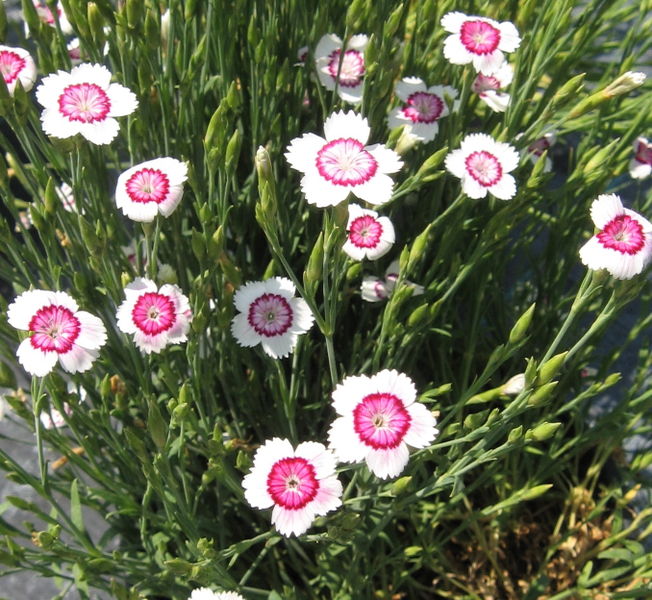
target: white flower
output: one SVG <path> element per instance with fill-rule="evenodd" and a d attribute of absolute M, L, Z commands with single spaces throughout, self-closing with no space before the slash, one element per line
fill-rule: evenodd
<path fill-rule="evenodd" d="M 409 377 L 394 370 L 386 369 L 370 377 L 364 376 L 350 376 L 337 386 L 332 395 L 334 408 L 339 416 L 332 424 L 328 434 L 329 446 L 341 462 L 358 462 L 365 460 L 369 469 L 380 478 L 395 477 L 401 473 L 409 460 L 409 447 L 422 448 L 428 446 L 437 435 L 436 420 L 426 406 L 416 402 L 416 388 Z"/>
<path fill-rule="evenodd" d="M 388 124 L 392 129 L 402 125 L 406 125 L 406 130 L 420 141 L 431 141 L 437 135 L 439 127 L 438 120 L 449 115 L 449 109 L 446 103 L 445 95 L 454 100 L 457 96 L 457 90 L 449 86 L 436 85 L 429 87 L 418 77 L 407 77 L 397 83 L 395 90 L 397 97 L 405 103 L 403 106 L 395 108 L 388 117 Z"/>
<path fill-rule="evenodd" d="M 167 217 L 176 209 L 183 195 L 183 185 L 187 178 L 187 165 L 177 159 L 166 157 L 144 162 L 134 166 L 124 172 L 119 176 L 115 194 L 116 204 L 126 216 L 136 221 L 145 222 L 151 222 L 159 213 Z"/>
<path fill-rule="evenodd" d="M 629 164 L 629 171 L 632 178 L 639 179 L 644 179 L 648 177 L 652 171 L 652 144 L 648 142 L 647 138 L 643 137 L 638 137 L 634 143 L 634 156 Z"/>
<path fill-rule="evenodd" d="M 57 196 L 61 201 L 65 211 L 75 213 L 79 212 L 73 193 L 72 187 L 68 184 L 64 182 L 54 190 Z"/>
<path fill-rule="evenodd" d="M 41 21 L 52 27 L 56 26 L 54 15 L 48 6 L 46 6 L 45 1 L 33 0 L 33 4 Z M 62 33 L 69 35 L 73 33 L 72 25 L 68 19 L 65 12 L 61 6 L 61 2 L 57 2 L 56 10 L 57 16 Z M 25 25 L 26 35 L 29 35 L 29 31 L 26 23 Z"/>
<path fill-rule="evenodd" d="M 444 56 L 453 64 L 467 64 L 472 62 L 477 71 L 487 74 L 493 73 L 500 67 L 504 60 L 504 52 L 511 53 L 519 47 L 521 41 L 518 32 L 513 23 L 506 21 L 500 23 L 488 18 L 466 15 L 460 12 L 450 12 L 442 17 L 441 24 L 446 31 L 452 34 L 444 41 Z"/>
<path fill-rule="evenodd" d="M 25 50 L 21 48 L 17 48 L 0 45 L 0 72 L 6 84 L 9 94 L 13 96 L 18 80 L 26 92 L 31 90 L 36 78 L 36 66 L 30 54 Z"/>
<path fill-rule="evenodd" d="M 32 290 L 21 293 L 7 309 L 8 323 L 17 329 L 28 331 L 30 335 L 20 343 L 17 352 L 17 358 L 26 371 L 35 376 L 44 376 L 51 371 L 58 360 L 63 368 L 70 373 L 87 371 L 98 356 L 98 350 L 106 343 L 106 330 L 101 320 L 87 312 L 80 310 L 75 300 L 65 292 L 38 290 Z"/>
<path fill-rule="evenodd" d="M 351 192 L 360 199 L 375 205 L 382 204 L 391 198 L 394 181 L 386 174 L 397 172 L 403 164 L 398 154 L 381 144 L 365 146 L 371 133 L 367 120 L 357 113 L 340 111 L 331 115 L 324 124 L 325 139 L 312 133 L 305 134 L 300 138 L 295 138 L 288 147 L 285 157 L 293 168 L 304 173 L 301 183 L 301 188 L 308 202 L 319 207 L 334 206 L 345 200 Z"/>
<path fill-rule="evenodd" d="M 379 217 L 377 212 L 364 209 L 356 204 L 349 204 L 349 217 L 347 227 L 348 236 L 343 248 L 344 252 L 356 261 L 365 259 L 374 260 L 386 254 L 391 248 L 395 240 L 394 228 L 388 217 Z"/>
<path fill-rule="evenodd" d="M 481 133 L 467 135 L 462 141 L 460 149 L 455 150 L 448 154 L 445 163 L 447 170 L 461 179 L 463 192 L 468 196 L 476 199 L 485 197 L 488 192 L 499 199 L 508 200 L 516 194 L 516 184 L 514 178 L 508 173 L 516 168 L 519 162 L 519 154 L 511 145 L 496 141 L 488 135 Z"/>
<path fill-rule="evenodd" d="M 335 457 L 322 444 L 314 442 L 302 442 L 295 450 L 287 439 L 273 438 L 260 447 L 255 454 L 253 467 L 243 481 L 246 499 L 253 508 L 264 509 L 273 507 L 272 522 L 283 536 L 301 535 L 309 528 L 316 516 L 324 515 L 341 506 L 342 485 L 335 475 L 336 462 Z"/>
<path fill-rule="evenodd" d="M 538 161 L 545 151 L 549 149 L 556 142 L 556 134 L 553 132 L 548 132 L 528 146 L 528 148 L 522 153 L 529 157 L 532 163 L 534 164 Z M 552 169 L 552 161 L 549 155 L 546 155 L 545 163 L 543 171 L 549 173 Z"/>
<path fill-rule="evenodd" d="M 363 299 L 369 302 L 379 302 L 386 299 L 392 295 L 399 276 L 399 261 L 395 260 L 389 266 L 386 271 L 384 279 L 368 276 L 363 278 L 361 289 L 361 294 Z M 420 295 L 424 293 L 424 287 L 420 285 L 407 280 L 403 280 L 402 285 L 412 289 L 412 296 Z"/>
<path fill-rule="evenodd" d="M 232 319 L 231 332 L 241 346 L 252 347 L 260 343 L 265 353 L 274 358 L 284 357 L 293 351 L 297 344 L 298 336 L 308 331 L 313 324 L 314 318 L 305 300 L 294 297 L 295 287 L 288 278 L 275 277 L 262 281 L 248 282 L 235 292 L 234 299 L 235 308 L 240 312 Z"/>
<path fill-rule="evenodd" d="M 592 220 L 599 231 L 579 251 L 582 263 L 592 270 L 606 269 L 616 279 L 629 279 L 641 273 L 652 258 L 652 224 L 646 219 L 635 212 L 624 207 L 618 195 L 614 194 L 603 194 L 593 201 L 590 211 Z"/>
<path fill-rule="evenodd" d="M 124 289 L 126 298 L 119 307 L 116 315 L 118 328 L 125 333 L 134 335 L 134 342 L 139 349 L 147 354 L 161 352 L 167 345 L 186 342 L 192 316 L 188 299 L 177 285 L 165 284 L 159 290 L 153 281 L 143 278 L 137 278 Z"/>
<path fill-rule="evenodd" d="M 208 588 L 199 588 L 194 590 L 193 590 L 188 600 L 244 600 L 244 598 L 239 594 L 235 592 L 214 592 Z"/>
<path fill-rule="evenodd" d="M 85 63 L 74 67 L 69 73 L 61 70 L 44 78 L 36 91 L 36 98 L 44 108 L 41 117 L 43 129 L 47 135 L 57 138 L 67 138 L 79 134 L 92 143 L 101 145 L 110 143 L 118 134 L 119 126 L 115 118 L 132 114 L 139 104 L 134 93 L 122 85 L 110 82 L 111 74 L 106 67 L 96 64 Z"/>
<path fill-rule="evenodd" d="M 343 42 L 336 34 L 326 34 L 320 40 L 315 51 L 315 59 L 318 76 L 322 84 L 329 90 L 335 90 L 337 83 L 337 93 L 342 100 L 351 103 L 360 103 L 363 93 L 365 68 L 364 61 L 364 51 L 368 42 L 367 36 L 362 34 L 354 35 L 348 41 L 343 56 L 341 58 Z"/>
<path fill-rule="evenodd" d="M 488 105 L 494 112 L 504 112 L 509 104 L 510 100 L 510 95 L 499 90 L 505 88 L 512 82 L 513 76 L 513 66 L 505 61 L 494 73 L 488 74 L 478 73 L 472 85 L 473 91 L 479 95 L 480 99 Z"/>
<path fill-rule="evenodd" d="M 70 40 L 67 45 L 67 52 L 73 66 L 80 64 L 82 62 L 81 53 L 80 41 L 78 37 L 75 37 Z"/>

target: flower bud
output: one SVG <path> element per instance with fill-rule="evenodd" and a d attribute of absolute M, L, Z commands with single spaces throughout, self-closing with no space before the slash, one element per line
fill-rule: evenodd
<path fill-rule="evenodd" d="M 516 396 L 523 391 L 525 387 L 526 381 L 525 373 L 520 373 L 513 376 L 499 388 L 502 395 L 512 396 Z"/>
<path fill-rule="evenodd" d="M 567 354 L 567 352 L 563 352 L 554 356 L 540 366 L 538 376 L 536 380 L 536 385 L 542 385 L 547 383 L 555 377 L 563 365 Z"/>
<path fill-rule="evenodd" d="M 177 284 L 178 280 L 176 272 L 172 266 L 166 263 L 162 263 L 159 267 L 157 276 L 159 281 L 166 284 Z"/>
<path fill-rule="evenodd" d="M 547 440 L 554 435 L 561 425 L 561 422 L 545 422 L 538 425 L 534 428 L 527 431 L 525 435 L 526 440 L 532 440 L 538 442 Z"/>
<path fill-rule="evenodd" d="M 538 406 L 547 400 L 552 394 L 554 390 L 558 383 L 557 381 L 552 381 L 541 386 L 537 389 L 534 392 L 528 399 L 528 406 Z"/>
<path fill-rule="evenodd" d="M 627 71 L 627 72 L 621 75 L 604 89 L 602 92 L 603 96 L 608 99 L 616 96 L 624 94 L 643 85 L 646 79 L 646 75 L 642 72 Z"/>
<path fill-rule="evenodd" d="M 509 343 L 513 345 L 518 343 L 524 338 L 531 323 L 536 305 L 534 302 L 519 318 L 509 334 Z"/>

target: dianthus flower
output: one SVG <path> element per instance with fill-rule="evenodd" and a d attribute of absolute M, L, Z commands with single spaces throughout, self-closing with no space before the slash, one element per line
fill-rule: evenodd
<path fill-rule="evenodd" d="M 453 64 L 467 64 L 472 62 L 476 70 L 485 74 L 490 74 L 496 71 L 504 61 L 504 52 L 511 53 L 519 47 L 521 41 L 518 32 L 513 23 L 506 21 L 500 23 L 492 19 L 476 16 L 469 16 L 457 11 L 448 13 L 442 17 L 441 24 L 446 31 L 452 34 L 444 42 L 444 56 Z"/>
<path fill-rule="evenodd" d="M 55 18 L 50 8 L 46 5 L 44 1 L 33 0 L 33 4 L 41 21 L 52 27 L 56 26 Z M 61 6 L 61 2 L 57 2 L 56 11 L 57 17 L 62 33 L 68 35 L 73 33 L 72 25 L 68 19 L 65 12 Z M 27 26 L 25 23 L 26 32 L 28 33 Z"/>
<path fill-rule="evenodd" d="M 647 138 L 643 137 L 638 137 L 634 143 L 633 147 L 634 151 L 634 155 L 629 164 L 629 171 L 632 178 L 639 179 L 644 179 L 648 177 L 652 171 L 652 143 L 648 142 Z"/>
<path fill-rule="evenodd" d="M 396 84 L 395 91 L 397 97 L 404 102 L 403 106 L 395 108 L 389 115 L 388 120 L 389 127 L 393 129 L 404 124 L 407 131 L 420 141 L 425 142 L 433 140 L 438 133 L 439 125 L 438 120 L 449 115 L 449 109 L 446 103 L 445 95 L 454 100 L 457 96 L 457 90 L 449 86 L 436 85 L 429 87 L 418 77 L 406 77 Z"/>
<path fill-rule="evenodd" d="M 593 201 L 590 211 L 592 220 L 599 231 L 579 251 L 582 263 L 592 270 L 606 269 L 616 279 L 629 279 L 641 273 L 652 258 L 652 224 L 646 219 L 635 212 L 624 207 L 618 195 L 614 194 L 603 194 Z"/>
<path fill-rule="evenodd" d="M 343 247 L 344 252 L 356 261 L 365 259 L 374 260 L 386 254 L 391 248 L 395 240 L 394 228 L 389 218 L 385 217 L 379 217 L 377 212 L 364 209 L 356 204 L 349 204 L 349 217 L 347 227 L 347 239 Z"/>
<path fill-rule="evenodd" d="M 24 291 L 7 309 L 8 323 L 17 329 L 28 331 L 30 335 L 20 343 L 17 352 L 17 359 L 29 374 L 36 376 L 44 376 L 51 371 L 58 360 L 63 368 L 70 373 L 87 371 L 98 356 L 98 350 L 106 343 L 106 330 L 101 320 L 87 312 L 80 310 L 75 300 L 65 292 L 41 290 Z"/>
<path fill-rule="evenodd" d="M 268 441 L 256 451 L 251 472 L 242 480 L 246 499 L 253 508 L 264 509 L 273 507 L 272 522 L 283 536 L 301 535 L 309 528 L 316 516 L 322 516 L 341 506 L 342 485 L 335 475 L 336 461 L 332 453 L 319 443 L 313 442 L 303 442 L 294 449 L 288 440 L 277 438 Z"/>
<path fill-rule="evenodd" d="M 37 100 L 44 108 L 41 117 L 43 129 L 47 135 L 57 138 L 66 138 L 80 134 L 90 142 L 101 145 L 110 143 L 118 134 L 119 126 L 115 118 L 131 114 L 139 106 L 136 96 L 127 88 L 119 84 L 110 82 L 111 74 L 106 67 L 96 64 L 85 63 L 74 67 L 69 73 L 61 70 L 44 78 L 36 91 Z"/>
<path fill-rule="evenodd" d="M 294 296 L 296 288 L 288 278 L 276 277 L 262 281 L 248 282 L 235 292 L 234 299 L 235 308 L 240 312 L 232 319 L 231 330 L 238 343 L 245 347 L 253 347 L 260 343 L 265 353 L 274 358 L 283 358 L 294 350 L 298 340 L 298 336 L 308 331 L 313 324 L 314 318 L 305 300 Z"/>
<path fill-rule="evenodd" d="M 49 410 L 42 410 L 40 416 L 40 420 L 43 426 L 46 429 L 60 428 L 66 425 L 66 420 L 63 414 L 58 410 L 51 406 Z M 86 401 L 87 393 L 83 386 L 78 388 L 71 380 L 67 384 L 67 390 L 68 394 L 77 394 L 79 403 Z M 62 407 L 66 416 L 70 416 L 72 413 L 72 408 L 68 402 L 64 402 Z"/>
<path fill-rule="evenodd" d="M 36 66 L 30 54 L 25 50 L 21 48 L 16 48 L 0 45 L 0 72 L 5 82 L 9 94 L 13 96 L 16 85 L 20 82 L 25 91 L 31 90 L 35 81 L 36 75 Z"/>
<path fill-rule="evenodd" d="M 393 181 L 387 174 L 397 172 L 403 164 L 397 153 L 381 144 L 366 146 L 370 133 L 367 119 L 356 113 L 340 111 L 331 115 L 324 124 L 325 139 L 313 133 L 304 134 L 301 138 L 295 138 L 288 147 L 285 157 L 293 168 L 304 173 L 301 183 L 301 188 L 308 202 L 319 207 L 334 206 L 346 199 L 351 192 L 360 199 L 375 205 L 387 202 L 392 195 Z"/>
<path fill-rule="evenodd" d="M 364 277 L 361 287 L 361 295 L 364 300 L 373 303 L 383 301 L 392 295 L 399 276 L 399 261 L 395 260 L 387 268 L 384 280 L 371 276 Z M 423 294 L 425 290 L 423 286 L 404 279 L 402 285 L 411 289 L 414 296 Z"/>
<path fill-rule="evenodd" d="M 556 140 L 556 134 L 553 132 L 549 132 L 537 139 L 531 144 L 528 147 L 525 151 L 525 155 L 529 157 L 531 162 L 535 164 L 541 157 L 545 151 L 552 147 Z M 547 155 L 545 161 L 543 172 L 550 172 L 552 169 L 552 161 L 549 155 Z"/>
<path fill-rule="evenodd" d="M 370 377 L 364 376 L 351 376 L 346 378 L 336 388 L 332 395 L 334 408 L 339 416 L 332 424 L 328 434 L 329 446 L 341 462 L 358 462 L 365 460 L 368 467 L 375 475 L 383 479 L 398 476 L 409 462 L 409 447 L 420 448 L 428 446 L 437 435 L 436 420 L 426 406 L 416 402 L 416 389 L 411 379 L 406 375 L 393 370 L 386 369 Z"/>
<path fill-rule="evenodd" d="M 118 178 L 115 195 L 116 204 L 128 218 L 141 222 L 151 222 L 159 213 L 166 217 L 170 216 L 181 200 L 183 193 L 183 185 L 187 178 L 187 167 L 185 163 L 173 158 L 165 157 L 144 162 L 134 166 L 122 173 Z"/>
<path fill-rule="evenodd" d="M 124 289 L 126 298 L 119 307 L 116 315 L 118 328 L 125 333 L 134 335 L 134 342 L 139 349 L 147 354 L 161 352 L 167 345 L 186 342 L 192 316 L 188 299 L 177 285 L 165 284 L 159 290 L 153 281 L 138 277 Z"/>
<path fill-rule="evenodd" d="M 239 594 L 235 592 L 214 592 L 208 588 L 203 587 L 193 590 L 188 600 L 244 600 L 244 598 Z"/>
<path fill-rule="evenodd" d="M 510 94 L 498 91 L 508 86 L 512 82 L 513 76 L 513 67 L 509 63 L 505 62 L 493 73 L 486 75 L 482 73 L 478 73 L 472 85 L 473 91 L 478 94 L 481 100 L 491 108 L 494 112 L 504 112 L 509 104 L 510 100 Z"/>
<path fill-rule="evenodd" d="M 508 173 L 516 168 L 519 162 L 519 154 L 511 145 L 496 141 L 488 135 L 481 133 L 467 135 L 461 142 L 461 147 L 448 154 L 445 163 L 447 170 L 461 179 L 463 192 L 468 196 L 476 199 L 485 197 L 488 192 L 499 199 L 508 200 L 516 194 L 516 184 L 514 178 Z"/>
<path fill-rule="evenodd" d="M 357 103 L 361 101 L 363 92 L 365 68 L 364 61 L 364 51 L 368 42 L 367 36 L 362 34 L 352 36 L 348 41 L 342 58 L 342 41 L 336 34 L 326 34 L 320 40 L 315 51 L 315 59 L 318 76 L 323 86 L 332 91 L 337 87 L 337 92 L 340 98 L 349 103 Z"/>

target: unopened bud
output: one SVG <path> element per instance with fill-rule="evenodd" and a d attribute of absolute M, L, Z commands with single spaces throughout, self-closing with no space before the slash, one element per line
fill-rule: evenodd
<path fill-rule="evenodd" d="M 526 380 L 525 373 L 520 373 L 513 376 L 505 383 L 499 388 L 501 394 L 509 396 L 516 396 L 522 392 L 525 388 Z"/>
<path fill-rule="evenodd" d="M 547 383 L 555 377 L 564 363 L 567 353 L 567 351 L 554 356 L 540 366 L 538 376 L 536 381 L 537 385 L 542 385 Z"/>
<path fill-rule="evenodd" d="M 524 338 L 531 323 L 536 305 L 534 302 L 519 318 L 509 334 L 509 344 L 515 344 L 519 342 Z"/>
<path fill-rule="evenodd" d="M 547 440 L 554 435 L 561 425 L 560 421 L 551 423 L 545 422 L 526 432 L 526 439 L 536 441 L 538 442 Z"/>
<path fill-rule="evenodd" d="M 602 93 L 606 98 L 610 98 L 624 94 L 643 85 L 646 79 L 646 75 L 642 72 L 627 71 L 627 72 L 621 75 L 604 89 Z"/>

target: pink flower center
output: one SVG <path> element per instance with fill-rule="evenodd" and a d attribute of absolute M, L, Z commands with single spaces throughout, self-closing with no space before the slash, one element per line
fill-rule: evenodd
<path fill-rule="evenodd" d="M 383 230 L 382 224 L 370 215 L 362 215 L 352 221 L 349 233 L 349 238 L 354 245 L 360 248 L 375 248 L 379 243 Z"/>
<path fill-rule="evenodd" d="M 39 309 L 31 319 L 28 328 L 32 335 L 29 340 L 32 346 L 45 352 L 53 351 L 63 355 L 71 350 L 75 341 L 78 337 L 81 329 L 80 321 L 68 308 L 57 305 L 49 305 Z"/>
<path fill-rule="evenodd" d="M 486 76 L 481 73 L 479 73 L 473 83 L 472 88 L 475 93 L 480 94 L 490 90 L 499 90 L 502 86 L 501 82 L 493 75 Z"/>
<path fill-rule="evenodd" d="M 0 52 L 0 72 L 2 75 L 6 84 L 10 84 L 14 82 L 18 76 L 20 72 L 25 66 L 25 60 L 16 53 L 5 50 Z"/>
<path fill-rule="evenodd" d="M 501 37 L 500 30 L 484 21 L 478 20 L 464 22 L 461 28 L 460 37 L 462 43 L 469 52 L 478 55 L 486 55 L 495 51 L 498 47 Z"/>
<path fill-rule="evenodd" d="M 316 166 L 321 176 L 336 185 L 347 186 L 360 185 L 370 180 L 376 173 L 378 166 L 376 159 L 368 152 L 358 140 L 351 138 L 339 138 L 328 143 L 317 153 Z"/>
<path fill-rule="evenodd" d="M 111 102 L 104 90 L 96 84 L 88 83 L 82 83 L 80 84 L 74 84 L 66 87 L 58 100 L 60 113 L 71 121 L 75 121 L 83 123 L 92 123 L 105 120 L 111 108 Z"/>
<path fill-rule="evenodd" d="M 544 138 L 539 139 L 534 142 L 528 148 L 528 152 L 537 156 L 541 156 L 545 150 L 549 149 L 551 145 L 548 139 Z"/>
<path fill-rule="evenodd" d="M 597 239 L 604 247 L 618 251 L 622 254 L 635 255 L 645 246 L 645 236 L 642 225 L 636 220 L 627 215 L 619 215 L 610 221 L 597 235 Z"/>
<path fill-rule="evenodd" d="M 465 161 L 467 171 L 481 186 L 489 187 L 497 183 L 501 178 L 503 173 L 501 165 L 497 157 L 485 151 L 477 151 L 470 154 Z"/>
<path fill-rule="evenodd" d="M 158 205 L 165 200 L 168 195 L 170 188 L 169 178 L 165 173 L 158 169 L 144 168 L 134 173 L 129 179 L 126 184 L 126 191 L 130 198 L 133 202 L 142 203 L 154 202 Z"/>
<path fill-rule="evenodd" d="M 141 295 L 138 299 L 132 311 L 132 320 L 136 327 L 144 333 L 148 335 L 156 335 L 166 331 L 172 328 L 176 322 L 177 318 L 174 305 L 171 299 L 166 295 L 153 292 L 148 292 Z"/>
<path fill-rule="evenodd" d="M 363 443 L 375 449 L 389 449 L 396 448 L 401 443 L 411 424 L 411 417 L 405 408 L 403 402 L 396 395 L 385 393 L 375 393 L 365 396 L 353 411 L 354 429 Z"/>
<path fill-rule="evenodd" d="M 340 60 L 341 50 L 337 49 L 330 54 L 329 58 L 328 71 L 335 81 L 337 79 L 339 68 L 339 85 L 346 87 L 355 87 L 359 85 L 365 72 L 364 61 L 362 53 L 356 50 L 349 50 L 345 51 L 340 69 Z"/>
<path fill-rule="evenodd" d="M 266 337 L 273 337 L 283 335 L 291 326 L 293 322 L 293 310 L 286 298 L 280 295 L 265 293 L 259 297 L 250 305 L 248 313 L 248 322 L 259 335 Z"/>
<path fill-rule="evenodd" d="M 315 498 L 319 489 L 319 483 L 316 477 L 316 470 L 306 459 L 298 457 L 279 459 L 272 467 L 267 479 L 267 490 L 275 504 L 290 510 L 301 509 Z"/>
<path fill-rule="evenodd" d="M 638 162 L 650 165 L 652 165 L 652 145 L 645 144 L 644 142 L 639 142 L 637 148 L 635 158 Z"/>
<path fill-rule="evenodd" d="M 431 123 L 437 120 L 440 116 L 444 108 L 444 104 L 441 98 L 435 94 L 424 92 L 415 92 L 409 96 L 406 105 L 402 110 L 403 115 L 414 122 L 425 123 Z"/>

